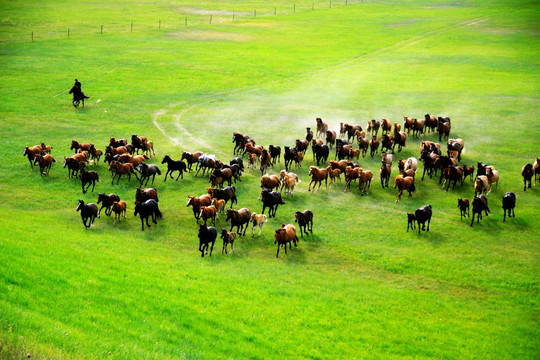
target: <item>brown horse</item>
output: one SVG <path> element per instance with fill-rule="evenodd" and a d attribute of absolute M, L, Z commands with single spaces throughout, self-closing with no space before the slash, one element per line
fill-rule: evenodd
<path fill-rule="evenodd" d="M 109 217 L 112 213 L 112 209 L 111 208 L 114 203 L 120 201 L 120 199 L 118 195 L 112 193 L 108 195 L 104 193 L 99 193 L 98 196 L 97 204 L 102 203 L 102 205 L 98 212 L 98 219 L 100 216 L 101 211 L 104 207 L 105 209 L 105 215 Z"/>
<path fill-rule="evenodd" d="M 523 178 L 524 186 L 524 191 L 526 191 L 527 183 L 528 181 L 529 185 L 528 187 L 531 188 L 532 178 L 534 175 L 533 165 L 529 163 L 522 167 L 521 174 Z"/>
<path fill-rule="evenodd" d="M 119 223 L 121 220 L 122 214 L 125 220 L 126 218 L 126 213 L 127 203 L 124 201 L 120 201 L 116 202 L 116 200 L 112 205 L 112 210 L 115 214 L 115 218 L 114 222 L 115 224 L 118 219 Z"/>
<path fill-rule="evenodd" d="M 289 225 L 284 225 L 280 228 L 275 230 L 274 239 L 274 243 L 278 245 L 276 257 L 278 257 L 280 248 L 283 245 L 285 249 L 285 253 L 287 253 L 287 242 L 289 246 L 291 250 L 292 248 L 291 242 L 294 242 L 294 245 L 297 246 L 298 239 L 296 233 L 296 229 L 294 225 L 288 224 Z"/>
<path fill-rule="evenodd" d="M 316 118 L 316 126 L 317 130 L 316 132 L 316 136 L 319 137 L 319 135 L 324 136 L 325 136 L 327 131 L 328 131 L 328 124 L 325 122 L 320 118 Z"/>
<path fill-rule="evenodd" d="M 64 161 L 63 166 L 64 168 L 68 167 L 68 178 L 71 178 L 76 176 L 80 170 L 84 169 L 86 165 L 84 161 L 77 161 L 75 158 L 71 157 L 67 157 L 69 158 L 64 157 Z"/>
<path fill-rule="evenodd" d="M 154 188 L 146 188 L 144 189 L 138 188 L 136 189 L 135 200 L 135 204 L 144 202 L 144 201 L 152 199 L 156 201 L 157 202 L 159 201 L 158 198 L 157 190 Z"/>
<path fill-rule="evenodd" d="M 380 122 L 375 120 L 376 119 L 373 119 L 367 123 L 367 130 L 366 128 L 367 133 L 372 135 L 373 136 L 377 136 L 379 128 L 380 128 Z"/>
<path fill-rule="evenodd" d="M 470 205 L 469 200 L 465 198 L 461 198 L 463 199 L 458 199 L 458 207 L 460 210 L 461 221 L 464 216 L 469 217 L 470 217 L 470 211 L 469 213 Z"/>
<path fill-rule="evenodd" d="M 136 179 L 139 180 L 139 179 L 134 169 L 134 165 L 130 163 L 122 164 L 116 161 L 112 161 L 109 167 L 109 171 L 111 171 L 113 175 L 111 184 L 114 184 L 114 180 L 116 176 L 118 176 L 117 185 L 119 184 L 119 181 L 122 175 L 127 175 L 128 177 L 128 183 L 131 179 L 131 174 L 135 175 Z"/>
<path fill-rule="evenodd" d="M 402 175 L 398 175 L 395 179 L 394 184 L 394 188 L 398 188 L 399 192 L 398 191 L 398 196 L 395 202 L 399 202 L 401 199 L 401 194 L 402 196 L 404 190 L 407 190 L 410 198 L 415 190 L 414 178 L 410 177 L 403 177 Z"/>
<path fill-rule="evenodd" d="M 536 158 L 535 163 L 534 161 L 533 167 L 535 179 L 535 186 L 537 181 L 540 181 L 540 158 Z"/>
<path fill-rule="evenodd" d="M 133 156 L 128 154 L 121 154 L 118 160 L 121 163 L 128 163 L 133 164 L 134 168 L 145 162 L 145 160 L 150 159 L 147 155 L 137 155 Z"/>
<path fill-rule="evenodd" d="M 483 175 L 481 175 L 476 177 L 474 184 L 475 193 L 475 197 L 479 194 L 486 193 L 488 188 L 488 180 L 487 176 Z"/>
<path fill-rule="evenodd" d="M 135 134 L 134 133 L 131 137 L 131 144 L 136 152 L 137 155 L 139 153 L 139 149 L 143 151 L 145 150 L 145 145 L 147 141 L 147 138 L 143 136 L 139 137 Z"/>
<path fill-rule="evenodd" d="M 120 146 L 115 148 L 110 146 L 107 146 L 105 149 L 105 153 L 108 154 L 115 155 L 119 155 L 124 154 L 129 152 L 125 146 Z"/>
<path fill-rule="evenodd" d="M 281 184 L 280 178 L 278 176 L 274 175 L 263 175 L 261 178 L 260 182 L 260 186 L 262 189 L 266 188 L 271 190 L 279 188 Z"/>
<path fill-rule="evenodd" d="M 359 136 L 357 139 L 357 144 L 359 145 L 359 149 L 361 152 L 363 157 L 366 157 L 367 153 L 367 151 L 370 145 L 370 141 L 367 138 Z"/>
<path fill-rule="evenodd" d="M 251 217 L 251 211 L 246 208 L 242 208 L 238 211 L 231 209 L 227 209 L 226 222 L 231 221 L 231 226 L 229 231 L 233 231 L 232 230 L 235 225 L 237 229 L 236 233 L 240 236 L 244 236 L 249 224 Z M 243 229 L 243 234 L 242 232 Z"/>
<path fill-rule="evenodd" d="M 492 189 L 492 186 L 495 182 L 497 190 L 498 188 L 499 175 L 498 171 L 494 170 L 493 167 L 487 167 L 486 172 L 487 177 L 489 186 L 488 193 L 489 194 L 490 193 Z"/>
<path fill-rule="evenodd" d="M 188 201 L 186 205 L 186 207 L 192 206 L 193 211 L 195 219 L 197 220 L 197 224 L 200 217 L 200 211 L 202 206 L 209 206 L 211 203 L 212 199 L 210 195 L 206 194 L 205 194 L 198 197 L 192 196 L 188 196 Z"/>
<path fill-rule="evenodd" d="M 188 170 L 191 171 L 192 167 L 193 164 L 197 164 L 196 168 L 198 165 L 200 156 L 204 154 L 203 153 L 199 151 L 193 153 L 185 152 L 185 150 L 182 154 L 181 160 L 186 160 Z"/>
<path fill-rule="evenodd" d="M 313 189 L 314 189 L 318 182 L 319 184 L 317 191 L 319 190 L 323 180 L 325 181 L 325 189 L 327 189 L 327 185 L 328 173 L 325 169 L 319 169 L 315 166 L 311 166 L 308 175 L 312 178 L 310 183 L 309 184 L 308 188 L 308 192 L 311 191 L 311 186 L 314 182 L 314 186 Z"/>
<path fill-rule="evenodd" d="M 385 118 L 384 117 L 381 121 L 381 123 L 382 135 L 386 134 L 392 131 L 392 125 L 391 121 Z"/>
<path fill-rule="evenodd" d="M 372 178 L 373 178 L 373 173 L 369 170 L 365 170 L 361 168 L 360 167 L 359 182 L 358 187 L 361 192 L 361 195 L 368 194 Z"/>
<path fill-rule="evenodd" d="M 388 185 L 391 174 L 391 166 L 389 165 L 384 161 L 383 161 L 381 166 L 380 173 L 381 185 L 384 190 L 385 187 L 389 187 L 389 185 Z"/>
<path fill-rule="evenodd" d="M 443 135 L 444 137 L 449 138 L 449 136 L 451 129 L 451 123 L 449 118 L 448 121 L 442 121 L 440 120 L 444 118 L 439 118 L 438 125 L 437 123 L 437 128 L 439 135 L 439 141 L 443 141 L 442 140 Z"/>
<path fill-rule="evenodd" d="M 425 125 L 424 120 L 421 120 L 413 119 L 412 130 L 413 128 L 413 136 L 419 137 L 419 135 L 423 134 Z"/>
<path fill-rule="evenodd" d="M 383 152 L 387 151 L 391 149 L 394 143 L 394 137 L 393 135 L 383 134 L 381 140 L 381 152 Z"/>
<path fill-rule="evenodd" d="M 357 131 L 362 131 L 362 129 L 361 125 L 353 125 L 346 123 L 344 125 L 344 130 L 347 135 L 347 140 L 350 141 L 351 141 L 352 138 Z"/>
<path fill-rule="evenodd" d="M 406 132 L 407 130 L 407 134 L 411 134 L 410 133 L 413 129 L 414 120 L 415 122 L 417 119 L 411 117 L 405 116 L 404 115 L 404 119 L 403 128 Z"/>
<path fill-rule="evenodd" d="M 23 156 L 27 156 L 31 166 L 32 169 L 33 167 L 37 157 L 42 154 L 42 149 L 40 145 L 38 145 L 31 147 L 25 146 L 23 153 Z"/>
<path fill-rule="evenodd" d="M 336 132 L 334 131 L 326 131 L 326 145 L 328 145 L 331 150 L 332 147 L 336 141 Z"/>
<path fill-rule="evenodd" d="M 462 168 L 463 168 L 463 178 L 465 179 L 468 177 L 470 177 L 470 180 L 473 181 L 474 171 L 475 170 L 474 166 L 469 166 L 469 167 L 464 164 Z"/>
<path fill-rule="evenodd" d="M 109 146 L 116 148 L 120 146 L 126 146 L 128 143 L 126 139 L 118 139 L 117 141 L 115 137 L 111 137 L 110 139 Z"/>
<path fill-rule="evenodd" d="M 370 146 L 370 154 L 373 159 L 374 155 L 377 151 L 380 145 L 380 142 L 376 135 L 375 134 L 372 138 L 372 139 L 369 144 Z"/>
<path fill-rule="evenodd" d="M 216 221 L 217 215 L 217 210 L 215 206 L 211 205 L 207 206 L 201 206 L 200 208 L 199 219 L 200 217 L 204 221 L 204 225 L 207 226 L 207 219 L 211 219 L 214 226 Z"/>
<path fill-rule="evenodd" d="M 45 155 L 40 155 L 36 156 L 34 161 L 34 165 L 39 164 L 40 170 L 40 174 L 43 175 L 49 175 L 49 172 L 53 162 L 57 162 L 56 161 L 51 155 L 47 154 Z"/>
<path fill-rule="evenodd" d="M 86 151 L 91 152 L 91 150 L 94 146 L 94 144 L 86 143 L 80 143 L 76 140 L 72 140 L 70 150 L 74 150 L 76 154 L 77 153 L 79 149 Z"/>
<path fill-rule="evenodd" d="M 426 114 L 425 117 L 425 125 L 429 130 L 432 134 L 434 132 L 437 127 L 438 122 L 437 117 L 434 116 L 429 114 Z"/>
<path fill-rule="evenodd" d="M 394 138 L 394 142 L 392 148 L 392 153 L 394 153 L 396 145 L 398 145 L 398 152 L 401 152 L 402 148 L 402 147 L 406 147 L 406 142 L 407 136 L 405 132 L 399 131 L 397 129 L 397 124 L 398 126 L 397 122 L 395 125 Z"/>
<path fill-rule="evenodd" d="M 267 172 L 267 168 L 272 165 L 272 159 L 269 153 L 266 149 L 264 149 L 259 157 L 261 176 L 265 174 Z"/>
<path fill-rule="evenodd" d="M 346 191 L 350 190 L 350 188 L 351 182 L 360 178 L 362 169 L 358 167 L 352 168 L 354 167 L 348 166 L 347 166 L 345 170 L 346 187 L 344 191 L 346 192 Z"/>

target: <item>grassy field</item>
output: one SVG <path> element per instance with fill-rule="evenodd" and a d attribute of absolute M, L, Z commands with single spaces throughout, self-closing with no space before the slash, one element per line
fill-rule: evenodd
<path fill-rule="evenodd" d="M 82 4 L 58 0 L 37 2 L 26 0 L 0 4 L 0 118 L 3 130 L 0 154 L 0 198 L 2 205 L 0 248 L 0 359 L 54 359 L 383 359 L 388 358 L 535 359 L 539 352 L 539 226 L 540 185 L 524 192 L 520 167 L 539 156 L 539 8 L 536 2 L 488 1 L 312 2 L 301 3 L 252 1 L 94 2 Z M 200 258 L 195 220 L 186 196 L 204 194 L 209 184 L 206 178 L 189 174 L 177 182 L 156 179 L 163 219 L 142 233 L 139 219 L 133 216 L 136 180 L 111 185 L 106 163 L 92 166 L 102 177 L 93 193 L 82 194 L 79 180 L 69 180 L 61 163 L 73 139 L 93 143 L 103 151 L 110 137 L 129 138 L 132 134 L 145 135 L 156 144 L 156 156 L 149 161 L 159 165 L 165 154 L 179 160 L 182 151 L 212 153 L 227 163 L 233 156 L 232 132 L 246 133 L 263 145 L 292 146 L 320 116 L 336 131 L 341 121 L 365 125 L 368 120 L 385 117 L 402 124 L 403 115 L 422 118 L 425 113 L 452 117 L 452 136 L 465 139 L 462 164 L 473 165 L 480 161 L 495 166 L 502 178 L 489 197 L 490 215 L 471 228 L 469 220 L 460 221 L 457 198 L 474 196 L 472 182 L 444 193 L 436 179 L 419 181 L 413 197 L 395 204 L 397 189 L 382 189 L 379 178 L 380 158 L 360 158 L 359 164 L 375 173 L 369 194 L 362 197 L 356 187 L 344 194 L 344 184 L 308 194 L 308 169 L 313 163 L 310 149 L 298 174 L 302 181 L 258 237 L 237 238 L 233 254 L 222 255 L 219 240 L 211 257 Z M 78 199 L 96 203 L 98 192 L 115 193 L 128 202 L 128 219 L 116 224 L 104 215 L 87 231 L 75 209 Z M 297 247 L 276 259 L 272 233 L 283 223 L 294 223 L 294 211 L 310 208 L 315 212 L 314 234 L 303 238 Z M 248 170 L 236 185 L 239 205 L 260 213 L 259 170 Z M 45 178 L 21 156 L 25 145 L 51 144 L 56 162 Z M 430 203 L 435 211 L 429 233 L 406 232 L 406 213 Z M 74 109 L 67 91 L 77 77 L 91 98 L 84 108 Z M 502 222 L 501 198 L 508 190 L 517 194 L 516 217 Z M 419 140 L 439 140 L 434 134 L 410 139 L 396 160 L 419 155 Z M 228 227 L 221 215 L 216 228 Z M 283 168 L 283 162 L 269 172 L 275 174 Z M 392 178 L 399 172 L 394 164 Z"/>

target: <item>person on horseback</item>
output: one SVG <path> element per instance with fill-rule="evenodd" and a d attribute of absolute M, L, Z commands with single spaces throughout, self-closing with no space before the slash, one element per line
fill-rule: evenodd
<path fill-rule="evenodd" d="M 75 79 L 75 82 L 73 88 L 75 89 L 74 92 L 76 92 L 78 96 L 79 95 L 82 100 L 82 98 L 87 99 L 91 97 L 85 95 L 83 91 L 82 93 L 82 84 L 77 80 L 79 79 Z"/>
<path fill-rule="evenodd" d="M 78 107 L 80 102 L 82 101 L 83 108 L 84 106 L 84 99 L 89 99 L 90 97 L 85 95 L 82 91 L 82 85 L 76 78 L 73 86 L 69 92 L 69 94 L 73 94 L 73 98 L 72 102 L 73 104 L 76 108 Z"/>

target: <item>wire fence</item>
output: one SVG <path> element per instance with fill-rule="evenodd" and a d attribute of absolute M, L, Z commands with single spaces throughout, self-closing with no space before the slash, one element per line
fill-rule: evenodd
<path fill-rule="evenodd" d="M 179 31 L 187 28 L 216 24 L 228 24 L 272 16 L 280 16 L 306 12 L 310 11 L 331 9 L 357 3 L 361 3 L 365 0 L 339 0 L 337 1 L 302 3 L 292 3 L 287 7 L 283 6 L 258 9 L 252 11 L 222 11 L 202 10 L 197 13 L 184 14 L 174 18 L 157 19 L 152 23 L 145 21 L 139 21 L 135 19 L 131 21 L 106 22 L 95 24 L 79 24 L 62 28 L 54 25 L 20 25 L 0 24 L 0 43 L 30 42 L 51 40 L 66 39 L 88 36 L 99 35 L 136 33 L 154 31 Z"/>

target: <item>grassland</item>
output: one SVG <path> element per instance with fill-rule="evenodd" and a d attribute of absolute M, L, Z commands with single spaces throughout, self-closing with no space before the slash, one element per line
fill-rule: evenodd
<path fill-rule="evenodd" d="M 0 118 L 3 130 L 0 154 L 0 199 L 2 203 L 0 250 L 0 358 L 75 359 L 246 359 L 407 358 L 534 359 L 539 353 L 539 187 L 523 192 L 520 169 L 539 155 L 538 5 L 534 2 L 488 1 L 424 1 L 327 3 L 297 3 L 293 14 L 290 3 L 204 1 L 96 3 L 82 4 L 62 1 L 1 3 L 0 62 Z M 386 117 L 399 123 L 404 115 L 422 117 L 426 112 L 452 117 L 452 136 L 466 140 L 463 164 L 482 162 L 494 165 L 502 175 L 499 187 L 488 196 L 492 213 L 473 228 L 459 218 L 456 198 L 474 196 L 471 183 L 445 194 L 434 179 L 421 181 L 413 197 L 396 204 L 394 188 L 382 190 L 378 181 L 379 159 L 359 159 L 362 166 L 376 173 L 369 196 L 361 196 L 356 188 L 345 194 L 342 185 L 312 194 L 306 192 L 311 154 L 297 172 L 303 181 L 259 237 L 238 238 L 234 253 L 222 256 L 219 241 L 212 257 L 199 257 L 197 228 L 190 208 L 185 207 L 187 196 L 204 194 L 208 180 L 189 174 L 179 182 L 156 180 L 163 220 L 143 233 L 132 213 L 135 181 L 112 186 L 106 165 L 94 166 L 102 178 L 94 193 L 82 194 L 78 180 L 68 180 L 66 171 L 56 162 L 49 177 L 41 177 L 21 155 L 25 144 L 50 143 L 57 161 L 70 154 L 70 139 L 92 142 L 103 149 L 111 136 L 144 135 L 155 142 L 157 164 L 166 153 L 178 159 L 182 151 L 210 151 L 225 161 L 232 158 L 231 132 L 245 132 L 262 144 L 292 145 L 321 116 L 336 130 L 340 121 L 364 124 L 368 119 Z M 116 225 L 111 218 L 99 218 L 92 229 L 85 230 L 75 209 L 78 199 L 96 202 L 98 192 L 115 192 L 128 201 L 128 219 Z M 282 223 L 292 223 L 294 211 L 308 208 L 315 212 L 314 234 L 304 238 L 298 247 L 276 259 L 272 231 Z M 258 212 L 259 171 L 249 171 L 237 186 L 239 205 Z M 430 202 L 435 213 L 429 233 L 405 232 L 407 213 Z M 91 98 L 84 109 L 74 109 L 66 92 L 77 77 Z M 502 223 L 501 197 L 507 190 L 517 193 L 516 218 Z M 409 139 L 407 147 L 395 158 L 418 156 L 418 139 Z M 222 216 L 217 227 L 226 226 Z"/>

